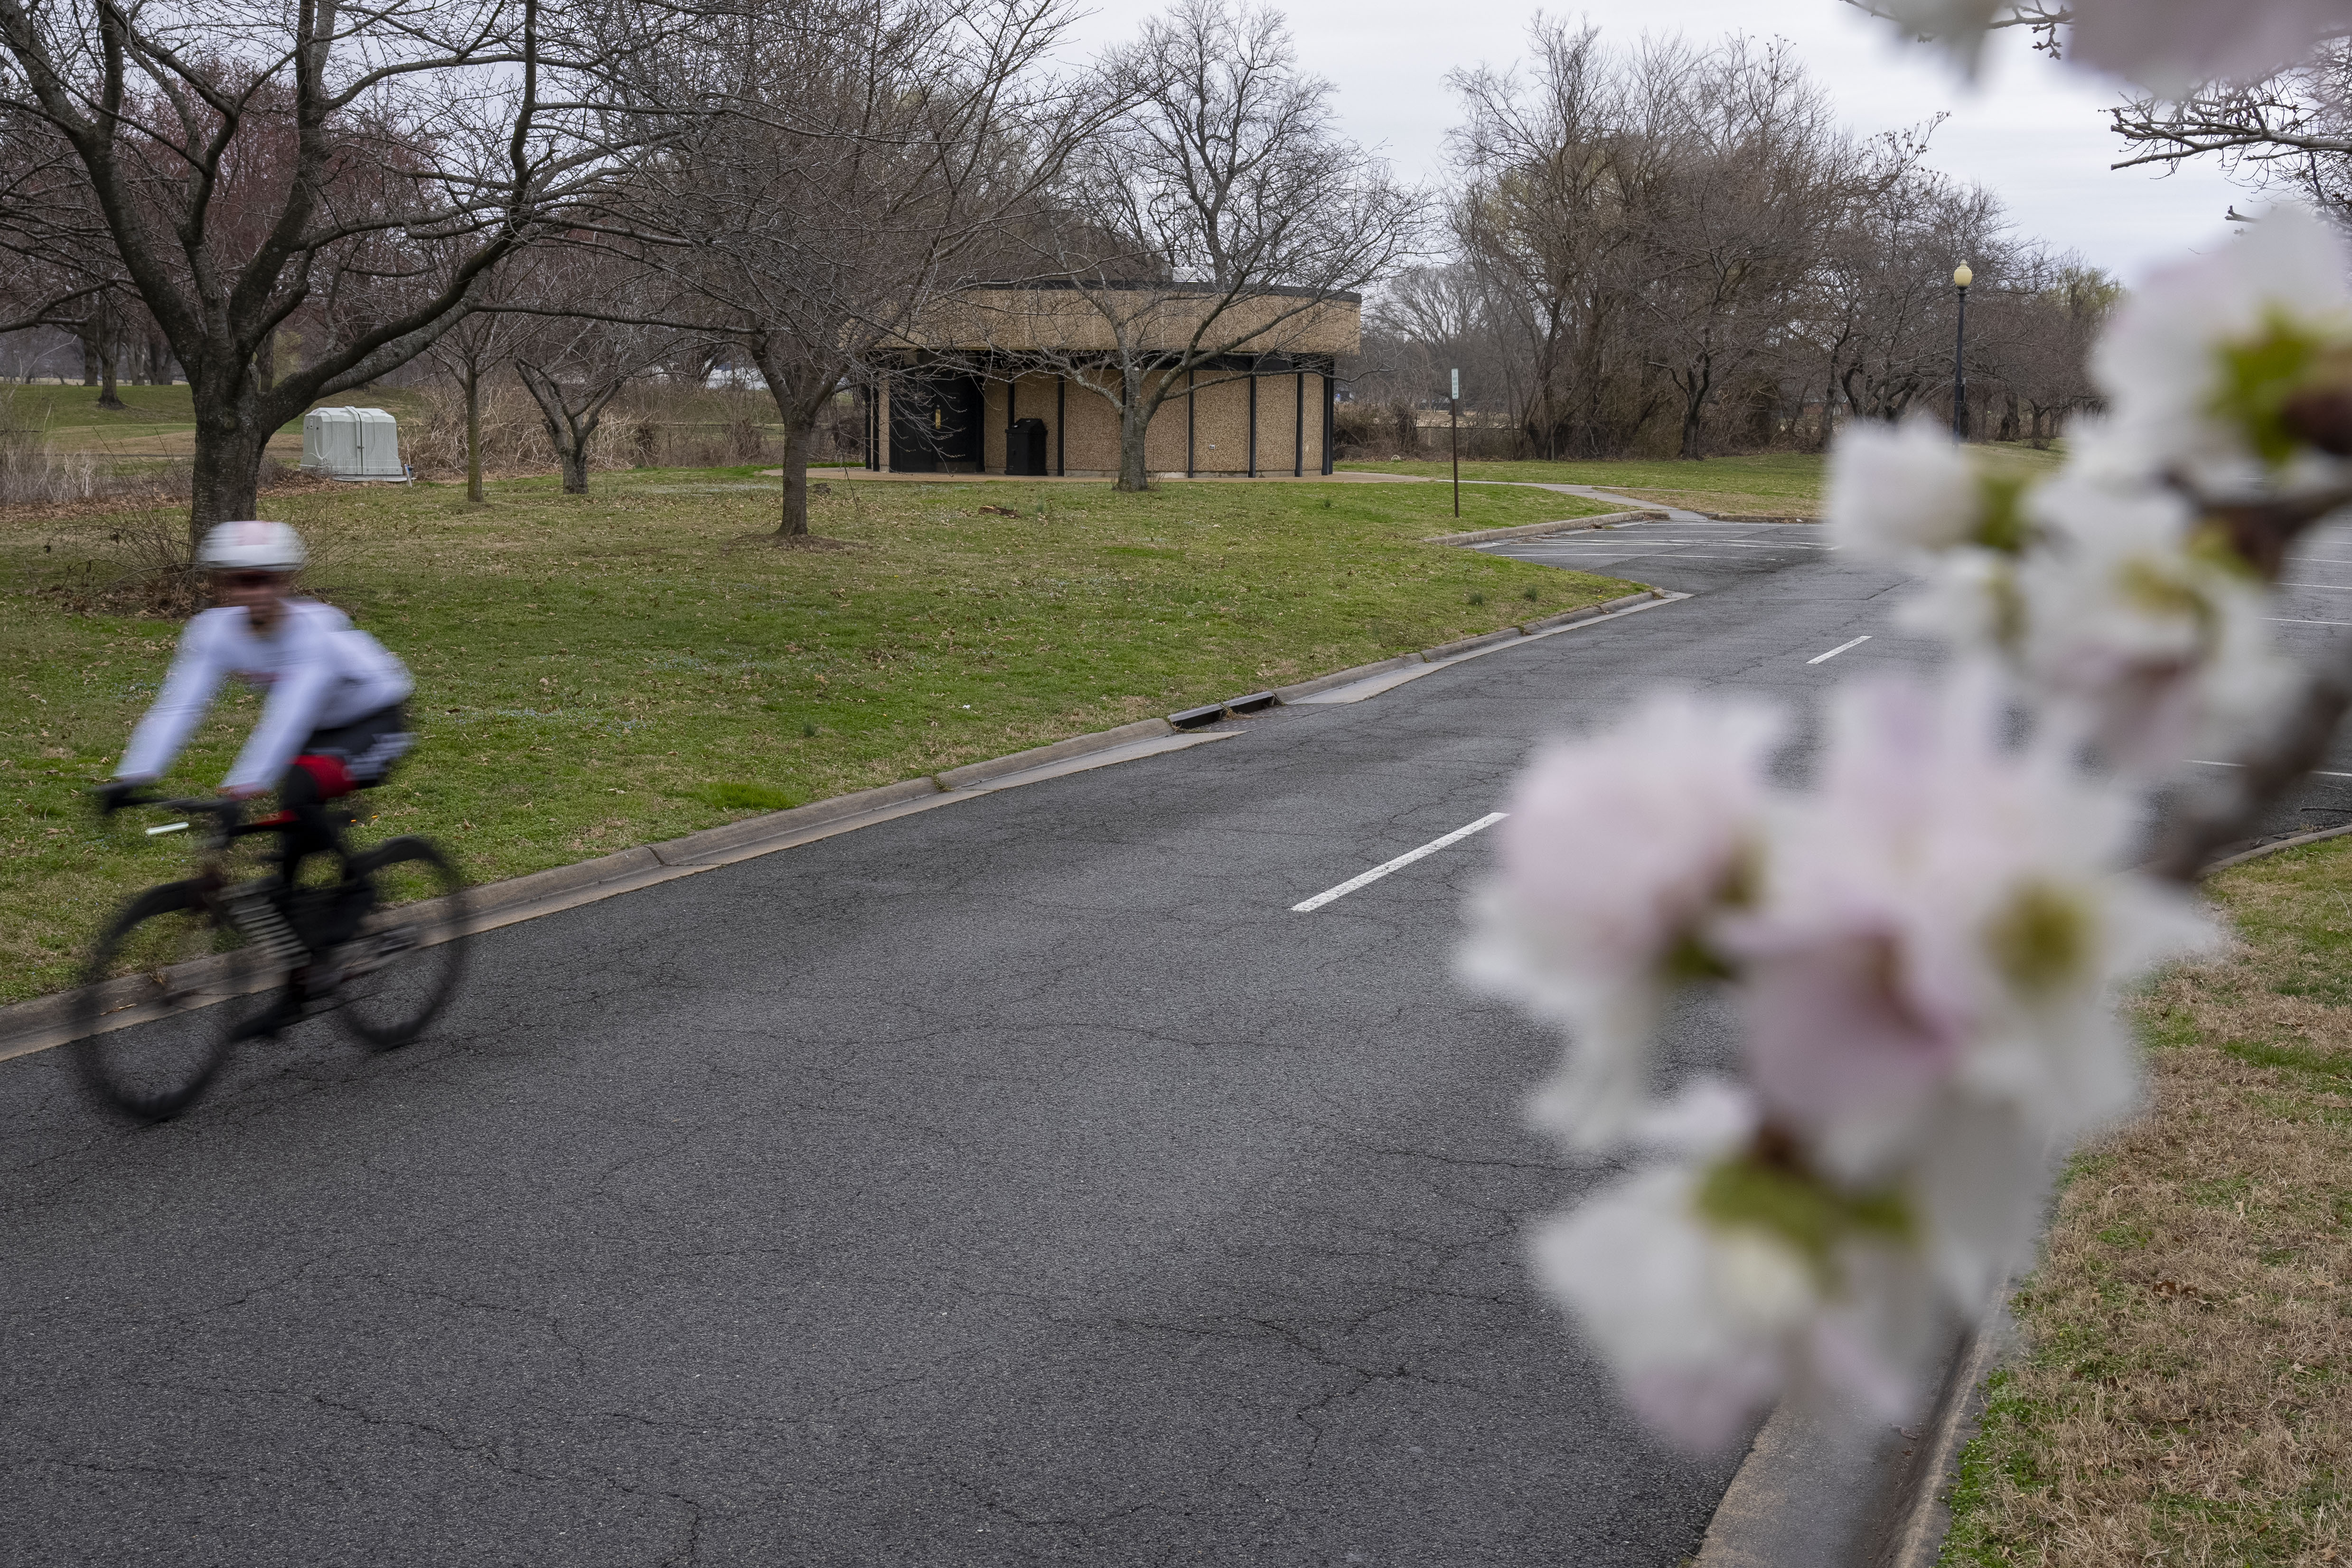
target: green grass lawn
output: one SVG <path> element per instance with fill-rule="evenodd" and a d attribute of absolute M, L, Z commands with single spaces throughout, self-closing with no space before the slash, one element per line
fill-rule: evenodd
<path fill-rule="evenodd" d="M 1463 479 L 1525 483 L 1564 483 L 1596 486 L 1650 500 L 1728 517 L 1820 517 L 1827 459 L 1817 454 L 1773 453 L 1699 460 L 1520 461 L 1466 462 L 1462 465 Z M 1988 460 L 2040 469 L 2054 468 L 2062 456 L 2059 450 L 2038 451 L 2023 446 L 2008 444 L 1971 448 Z M 1360 462 L 1339 463 L 1340 468 L 1445 478 L 1451 474 L 1450 464 L 1443 461 Z"/>
<path fill-rule="evenodd" d="M 564 499 L 551 479 L 498 483 L 488 506 L 467 507 L 460 486 L 336 488 L 274 494 L 263 510 L 302 527 L 315 549 L 310 584 L 409 662 L 422 745 L 396 782 L 370 797 L 378 832 L 421 830 L 444 839 L 476 879 L 507 877 L 1260 689 L 1618 595 L 1626 584 L 1418 542 L 1428 534 L 1545 521 L 1601 510 L 1547 491 L 1488 489 L 1465 493 L 1459 525 L 1438 486 L 1175 483 L 1133 497 L 1097 485 L 839 483 L 813 500 L 814 529 L 837 547 L 780 549 L 770 543 L 775 485 L 743 469 L 597 475 L 592 496 Z M 184 527 L 171 513 L 0 522 L 0 1000 L 68 984 L 76 955 L 117 899 L 184 866 L 184 846 L 92 822 L 81 793 L 106 773 L 162 677 L 179 627 L 132 613 L 104 584 L 121 574 L 140 526 Z M 225 700 L 173 776 L 188 791 L 216 784 L 257 710 L 240 695 Z"/>

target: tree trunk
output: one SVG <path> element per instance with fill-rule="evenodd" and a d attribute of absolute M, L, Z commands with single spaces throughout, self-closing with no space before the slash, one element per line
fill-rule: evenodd
<path fill-rule="evenodd" d="M 94 332 L 85 328 L 76 332 L 82 357 L 82 384 L 87 387 L 99 385 L 99 363 L 102 355 Z"/>
<path fill-rule="evenodd" d="M 813 441 L 814 421 L 800 407 L 784 408 L 779 399 L 779 411 L 782 426 L 781 488 L 782 506 L 778 537 L 788 539 L 809 536 L 807 469 Z"/>
<path fill-rule="evenodd" d="M 587 444 L 601 422 L 601 414 L 612 395 L 612 387 L 591 392 L 585 415 L 572 413 L 560 382 L 520 359 L 516 362 L 518 373 L 541 412 L 544 425 L 558 459 L 562 492 L 568 495 L 588 494 Z"/>
<path fill-rule="evenodd" d="M 1711 360 L 1703 359 L 1691 370 L 1688 381 L 1684 383 L 1685 397 L 1679 457 L 1684 459 L 1697 460 L 1703 458 L 1700 439 L 1703 406 L 1712 385 Z"/>
<path fill-rule="evenodd" d="M 1119 409 L 1119 469 L 1116 489 L 1121 492 L 1140 493 L 1150 489 L 1149 474 L 1146 463 L 1148 429 L 1159 405 L 1157 401 L 1147 404 L 1140 370 L 1131 364 L 1122 369 L 1123 396 Z"/>
<path fill-rule="evenodd" d="M 117 387 L 116 346 L 110 340 L 100 343 L 100 360 L 101 381 L 101 391 L 96 405 L 106 409 L 120 410 L 125 407 L 119 396 Z"/>
<path fill-rule="evenodd" d="M 1139 399 L 1130 401 L 1120 411 L 1119 471 L 1116 489 L 1123 492 L 1137 493 L 1148 491 L 1150 488 L 1146 458 L 1146 444 L 1149 426 L 1154 411 L 1138 407 Z"/>
<path fill-rule="evenodd" d="M 478 369 L 469 368 L 465 375 L 463 384 L 465 406 L 467 474 L 467 500 L 474 504 L 487 501 L 482 472 Z"/>
<path fill-rule="evenodd" d="M 818 422 L 851 366 L 845 358 L 811 356 L 801 341 L 780 334 L 752 334 L 740 341 L 742 349 L 761 374 L 782 427 L 779 540 L 809 537 L 807 472 Z"/>
<path fill-rule="evenodd" d="M 257 475 L 268 431 L 258 419 L 226 405 L 227 399 L 208 400 L 199 392 L 197 398 L 197 429 L 193 474 L 190 521 L 191 561 L 208 530 L 216 522 L 251 519 L 257 511 Z"/>

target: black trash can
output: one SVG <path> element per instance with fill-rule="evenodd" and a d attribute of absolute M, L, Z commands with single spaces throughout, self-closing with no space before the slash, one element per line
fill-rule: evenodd
<path fill-rule="evenodd" d="M 1041 418 L 1026 417 L 1014 420 L 1008 433 L 1006 473 L 1010 475 L 1044 476 L 1047 473 L 1046 425 Z"/>

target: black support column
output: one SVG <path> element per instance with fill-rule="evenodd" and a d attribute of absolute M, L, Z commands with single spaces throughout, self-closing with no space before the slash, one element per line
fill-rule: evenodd
<path fill-rule="evenodd" d="M 1332 373 L 1336 366 L 1336 359 L 1327 362 L 1322 373 L 1323 390 L 1321 474 L 1328 476 L 1333 473 L 1332 441 L 1334 425 L 1336 386 Z"/>
<path fill-rule="evenodd" d="M 1304 404 L 1304 370 L 1296 372 L 1295 381 L 1294 477 L 1303 477 Z"/>
<path fill-rule="evenodd" d="M 1258 415 L 1258 362 L 1253 358 L 1248 384 L 1247 410 L 1248 426 L 1247 452 L 1247 477 L 1254 479 L 1257 477 Z"/>

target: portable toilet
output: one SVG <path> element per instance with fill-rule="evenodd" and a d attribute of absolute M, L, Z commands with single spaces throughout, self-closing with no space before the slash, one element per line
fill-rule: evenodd
<path fill-rule="evenodd" d="M 391 413 L 380 408 L 325 407 L 310 410 L 304 418 L 301 469 L 335 479 L 359 481 L 407 479 L 409 476 L 399 457 L 396 422 Z"/>

